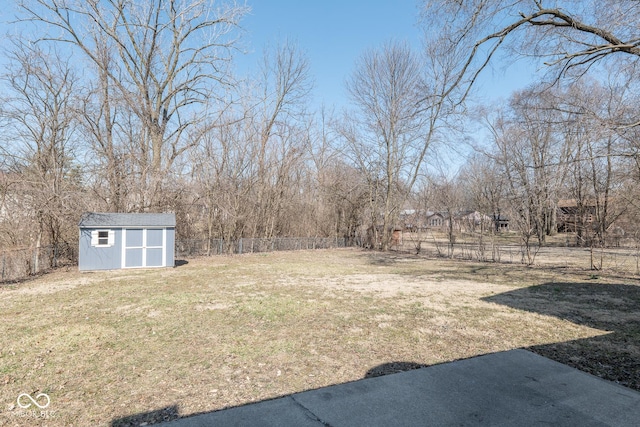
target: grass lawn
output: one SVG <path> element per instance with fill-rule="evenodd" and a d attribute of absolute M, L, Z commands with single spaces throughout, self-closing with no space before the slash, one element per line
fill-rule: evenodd
<path fill-rule="evenodd" d="M 404 369 L 522 347 L 640 390 L 640 288 L 633 279 L 599 276 L 559 269 L 536 269 L 513 265 L 480 264 L 346 249 L 271 253 L 195 259 L 174 269 L 82 273 L 62 270 L 25 283 L 0 287 L 0 425 L 137 425 L 214 410 Z M 48 394 L 50 403 L 43 415 L 16 405 L 19 394 Z"/>

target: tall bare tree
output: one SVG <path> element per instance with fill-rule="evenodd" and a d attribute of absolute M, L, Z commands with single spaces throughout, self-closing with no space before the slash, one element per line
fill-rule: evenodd
<path fill-rule="evenodd" d="M 368 205 L 366 186 L 363 176 L 353 165 L 344 160 L 338 142 L 338 136 L 332 129 L 332 115 L 323 108 L 318 115 L 318 122 L 314 125 L 315 130 L 309 146 L 310 168 L 313 175 L 311 196 L 313 200 L 308 209 L 313 216 L 315 224 L 315 232 L 318 235 L 344 238 L 353 244 L 362 233 L 363 216 Z"/>
<path fill-rule="evenodd" d="M 80 198 L 81 175 L 75 159 L 79 148 L 77 138 L 78 77 L 72 72 L 68 59 L 54 50 L 47 52 L 36 46 L 16 41 L 14 48 L 8 58 L 10 62 L 8 73 L 2 77 L 7 91 L 4 98 L 2 115 L 6 125 L 2 133 L 3 144 L 8 162 L 5 178 L 12 177 L 13 185 L 5 190 L 5 202 L 10 201 L 12 205 L 3 216 L 5 220 L 17 214 L 21 220 L 28 219 L 26 236 L 13 236 L 13 243 L 31 244 L 37 247 L 46 244 L 54 245 L 72 240 L 76 236 L 75 227 L 78 216 L 76 211 Z M 12 193 L 7 200 L 8 189 Z"/>
<path fill-rule="evenodd" d="M 94 80 L 88 83 L 80 114 L 82 118 L 82 129 L 86 139 L 91 147 L 85 166 L 94 178 L 93 192 L 101 199 L 103 205 L 99 209 L 114 212 L 127 212 L 130 208 L 130 201 L 128 197 L 132 183 L 130 172 L 133 168 L 132 164 L 135 157 L 135 151 L 127 150 L 127 136 L 131 133 L 126 128 L 132 125 L 131 117 L 133 114 L 120 95 L 107 70 L 111 69 L 113 62 L 112 58 L 113 54 L 102 34 L 92 34 L 97 48 L 95 60 L 101 62 L 100 66 L 93 66 L 97 71 Z"/>
<path fill-rule="evenodd" d="M 302 187 L 306 178 L 305 160 L 308 153 L 309 133 L 306 106 L 311 85 L 308 61 L 294 42 L 286 41 L 276 46 L 266 48 L 259 77 L 249 78 L 247 85 L 239 85 L 230 92 L 237 101 L 232 104 L 219 103 L 218 110 L 226 110 L 218 118 L 202 124 L 202 132 L 197 136 L 198 144 L 191 154 L 192 171 L 196 184 L 197 203 L 202 204 L 205 212 L 206 236 L 222 238 L 230 245 L 232 241 L 242 237 L 260 237 L 267 238 L 300 233 Z"/>
<path fill-rule="evenodd" d="M 211 242 L 213 238 L 220 238 L 225 242 L 224 251 L 230 253 L 234 250 L 233 242 L 244 236 L 247 230 L 252 227 L 253 211 L 252 192 L 257 183 L 256 167 L 257 147 L 246 140 L 250 132 L 250 120 L 244 117 L 245 110 L 241 109 L 239 113 L 230 111 L 221 116 L 219 120 L 202 132 L 198 146 L 191 154 L 192 171 L 197 198 L 196 205 L 202 205 L 207 241 L 207 251 L 212 252 Z"/>
<path fill-rule="evenodd" d="M 369 191 L 371 226 L 376 242 L 380 231 L 381 249 L 387 250 L 391 231 L 398 217 L 400 209 L 420 171 L 428 148 L 431 142 L 428 115 L 423 93 L 424 85 L 422 63 L 405 43 L 387 43 L 381 49 L 365 52 L 357 62 L 355 71 L 347 81 L 347 89 L 355 111 L 346 114 L 338 130 L 345 143 L 345 151 L 366 179 Z"/>
<path fill-rule="evenodd" d="M 620 153 L 627 150 L 626 142 L 621 140 L 619 133 L 610 124 L 618 119 L 627 107 L 628 102 L 618 86 L 607 86 L 597 82 L 585 82 L 572 86 L 565 97 L 562 107 L 567 114 L 564 129 L 565 138 L 571 141 L 571 179 L 567 184 L 576 203 L 578 222 L 576 229 L 579 244 L 598 245 L 605 245 L 609 230 L 626 208 L 625 199 L 617 188 L 622 181 L 623 163 L 624 156 Z M 585 221 L 590 214 L 592 221 Z"/>
<path fill-rule="evenodd" d="M 464 193 L 464 206 L 477 211 L 481 214 L 479 223 L 478 246 L 478 258 L 486 261 L 485 231 L 490 235 L 491 255 L 493 260 L 497 260 L 499 256 L 499 251 L 496 245 L 496 233 L 501 232 L 500 225 L 505 217 L 504 191 L 506 183 L 499 166 L 496 162 L 485 156 L 476 155 L 468 160 L 459 173 L 459 181 Z M 491 218 L 491 221 L 485 221 L 485 218 Z"/>
<path fill-rule="evenodd" d="M 504 212 L 504 188 L 506 184 L 500 170 L 499 165 L 488 157 L 481 155 L 475 155 L 469 159 L 460 171 L 460 181 L 464 183 L 465 202 L 464 203 L 466 207 L 475 209 L 482 213 L 491 217 L 494 224 L 494 228 L 488 231 L 494 232 L 499 231 L 497 227 Z"/>
<path fill-rule="evenodd" d="M 123 0 L 83 1 L 30 0 L 21 2 L 27 20 L 43 25 L 42 30 L 48 33 L 39 39 L 68 44 L 79 49 L 95 68 L 100 81 L 103 97 L 112 95 L 106 90 L 111 86 L 118 96 L 136 116 L 139 128 L 132 143 L 137 144 L 135 171 L 139 177 L 138 199 L 133 209 L 141 210 L 156 209 L 163 180 L 177 158 L 192 146 L 193 141 L 183 137 L 184 131 L 201 119 L 207 99 L 216 95 L 216 88 L 230 82 L 226 66 L 236 45 L 233 31 L 248 8 L 234 4 L 227 4 L 217 7 L 210 1 L 155 0 L 140 2 Z M 112 192 L 117 191 L 118 182 L 114 179 Z M 108 134 L 109 118 L 103 120 Z"/>
<path fill-rule="evenodd" d="M 541 92 L 534 87 L 514 94 L 511 98 L 508 109 L 497 116 L 490 124 L 493 138 L 492 142 L 494 151 L 490 155 L 500 168 L 506 178 L 506 186 L 513 224 L 519 229 L 524 250 L 523 257 L 529 263 L 533 262 L 536 254 L 530 250 L 530 239 L 535 236 L 539 245 L 544 244 L 547 235 L 555 234 L 557 205 L 562 182 L 566 177 L 570 146 L 559 130 L 563 128 L 565 119 L 557 102 L 559 98 L 555 93 L 548 91 Z"/>
<path fill-rule="evenodd" d="M 255 96 L 255 106 L 250 113 L 252 122 L 253 132 L 248 136 L 250 143 L 257 145 L 257 181 L 255 189 L 256 218 L 254 225 L 253 236 L 270 238 L 280 233 L 288 220 L 283 221 L 282 214 L 285 210 L 295 171 L 305 154 L 305 146 L 309 137 L 307 115 L 307 104 L 312 86 L 307 58 L 298 46 L 288 39 L 274 47 L 266 47 L 261 68 L 261 74 Z"/>

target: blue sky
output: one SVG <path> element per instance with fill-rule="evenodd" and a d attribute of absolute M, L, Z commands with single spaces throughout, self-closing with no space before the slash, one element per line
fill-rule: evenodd
<path fill-rule="evenodd" d="M 417 24 L 420 1 L 413 0 L 314 0 L 254 0 L 249 2 L 252 12 L 242 20 L 242 25 L 247 32 L 244 36 L 249 52 L 244 58 L 239 59 L 241 67 L 257 64 L 262 56 L 262 50 L 266 43 L 274 44 L 279 40 L 289 38 L 297 42 L 298 46 L 306 52 L 311 65 L 311 72 L 315 82 L 314 105 L 323 102 L 328 106 L 333 105 L 340 107 L 346 103 L 344 81 L 354 67 L 355 61 L 365 50 L 378 47 L 388 40 L 406 41 L 416 49 L 421 49 L 421 31 Z M 482 77 L 478 88 L 480 96 L 487 101 L 508 97 L 511 91 L 524 87 L 530 80 L 532 68 L 524 63 L 516 63 L 505 68 L 503 64 L 494 64 L 493 69 L 488 69 Z"/>
<path fill-rule="evenodd" d="M 334 105 L 339 108 L 345 105 L 347 101 L 344 89 L 344 80 L 353 70 L 356 60 L 365 50 L 378 47 L 388 40 L 406 41 L 417 50 L 421 49 L 422 32 L 417 23 L 421 0 L 247 0 L 252 11 L 240 22 L 246 32 L 242 35 L 243 44 L 249 53 L 237 57 L 239 71 L 258 67 L 265 46 L 288 38 L 296 42 L 307 55 L 311 66 L 311 74 L 315 84 L 313 104 L 318 106 L 323 102 L 328 106 Z M 531 79 L 532 67 L 524 63 L 518 63 L 505 68 L 503 63 L 494 63 L 480 78 L 478 89 L 483 101 L 491 101 L 501 97 L 506 98 L 515 89 L 523 88 Z M 9 21 L 15 20 L 15 1 L 0 0 L 0 22 L 10 31 Z"/>
<path fill-rule="evenodd" d="M 321 0 L 312 1 L 290 0 L 254 0 L 248 3 L 253 11 L 243 19 L 242 25 L 247 32 L 244 36 L 250 52 L 246 58 L 241 59 L 241 63 L 247 62 L 254 64 L 260 60 L 263 48 L 267 43 L 274 44 L 279 40 L 289 39 L 295 41 L 308 57 L 316 88 L 314 101 L 319 104 L 324 99 L 326 105 L 345 103 L 343 85 L 346 77 L 353 69 L 356 58 L 367 49 L 374 48 L 391 39 L 404 40 L 416 46 L 420 46 L 420 31 L 416 25 L 418 7 L 414 0 L 399 0 L 394 2 L 386 0 L 351 1 L 347 0 Z"/>

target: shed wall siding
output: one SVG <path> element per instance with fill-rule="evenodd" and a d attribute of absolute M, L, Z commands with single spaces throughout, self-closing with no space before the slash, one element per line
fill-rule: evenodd
<path fill-rule="evenodd" d="M 95 247 L 91 245 L 91 233 L 92 229 L 80 229 L 79 248 L 79 270 L 83 271 L 90 270 L 104 270 L 117 269 L 121 267 L 121 253 L 122 229 L 116 229 L 104 227 L 105 230 L 114 230 L 114 244 L 109 247 Z"/>
<path fill-rule="evenodd" d="M 166 228 L 165 230 L 166 236 L 165 241 L 166 243 L 164 248 L 165 264 L 168 267 L 174 267 L 175 263 L 175 228 Z"/>

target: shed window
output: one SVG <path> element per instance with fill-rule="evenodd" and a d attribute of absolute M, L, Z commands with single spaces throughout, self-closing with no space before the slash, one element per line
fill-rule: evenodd
<path fill-rule="evenodd" d="M 108 236 L 109 232 L 107 231 L 98 231 L 98 245 L 108 245 Z"/>
<path fill-rule="evenodd" d="M 93 230 L 91 234 L 91 245 L 98 247 L 108 247 L 113 246 L 114 242 L 114 230 Z"/>

